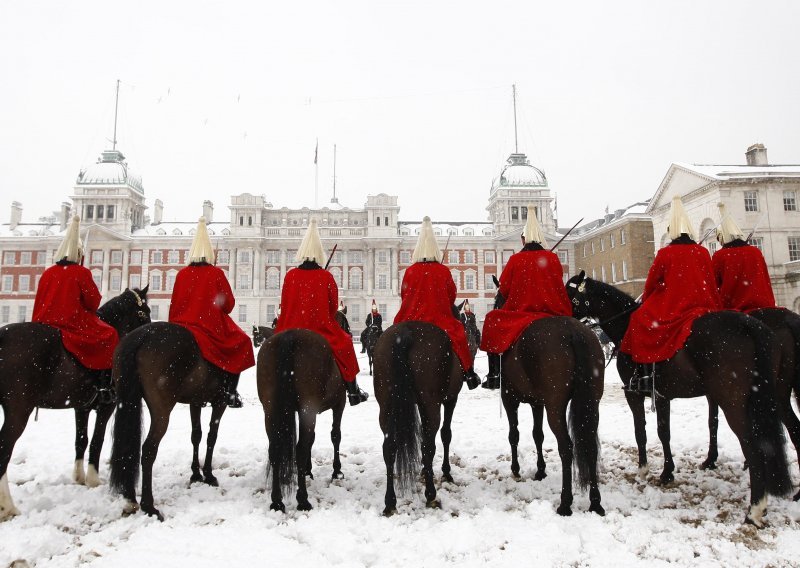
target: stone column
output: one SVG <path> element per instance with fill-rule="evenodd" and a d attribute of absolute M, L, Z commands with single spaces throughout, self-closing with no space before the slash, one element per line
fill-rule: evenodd
<path fill-rule="evenodd" d="M 399 252 L 397 248 L 393 247 L 390 251 L 390 266 L 391 288 L 391 292 L 393 296 L 397 295 L 399 288 L 398 284 L 399 268 Z"/>
<path fill-rule="evenodd" d="M 102 286 L 101 291 L 101 295 L 104 299 L 108 299 L 109 281 L 110 276 L 109 272 L 110 256 L 110 252 L 108 248 L 104 246 L 103 251 L 102 276 L 101 279 Z"/>
<path fill-rule="evenodd" d="M 143 288 L 149 284 L 149 269 L 150 253 L 150 249 L 146 248 L 142 250 L 141 277 L 140 287 Z"/>
<path fill-rule="evenodd" d="M 232 289 L 236 290 L 237 286 L 236 278 L 237 262 L 237 249 L 231 247 L 229 254 L 230 259 L 229 270 L 229 278 Z"/>
<path fill-rule="evenodd" d="M 366 290 L 368 295 L 372 295 L 374 290 L 375 257 L 375 248 L 370 248 L 366 250 L 367 256 L 367 263 L 366 276 L 367 280 L 366 285 Z"/>
<path fill-rule="evenodd" d="M 349 271 L 348 260 L 349 250 L 341 252 L 342 260 L 342 266 L 341 264 L 342 272 L 342 288 L 346 295 L 349 288 Z"/>
<path fill-rule="evenodd" d="M 129 263 L 130 251 L 129 247 L 127 248 L 123 248 L 122 253 L 123 257 L 122 262 L 121 285 L 121 289 L 124 289 L 128 287 L 129 267 Z"/>
<path fill-rule="evenodd" d="M 280 266 L 279 285 L 279 289 L 283 289 L 283 284 L 287 271 L 287 251 L 284 244 L 284 247 L 280 251 Z"/>
<path fill-rule="evenodd" d="M 265 275 L 264 266 L 262 262 L 262 252 L 260 247 L 254 247 L 253 276 L 253 283 L 254 295 L 259 295 L 264 288 L 264 281 Z"/>

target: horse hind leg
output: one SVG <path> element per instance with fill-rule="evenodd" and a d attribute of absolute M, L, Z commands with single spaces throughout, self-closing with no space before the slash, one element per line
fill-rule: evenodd
<path fill-rule="evenodd" d="M 537 470 L 534 476 L 535 481 L 543 480 L 547 476 L 546 469 L 546 463 L 544 459 L 543 448 L 543 442 L 544 438 L 543 425 L 544 405 L 532 405 L 533 420 L 534 422 L 532 434 L 537 452 Z"/>
<path fill-rule="evenodd" d="M 155 516 L 161 521 L 165 520 L 163 516 L 154 506 L 154 501 L 152 489 L 152 470 L 157 455 L 160 442 L 167 430 L 172 406 L 165 408 L 160 408 L 155 412 L 152 408 L 150 414 L 151 422 L 149 431 L 142 447 L 142 456 L 141 460 L 142 470 L 142 485 L 140 505 L 143 512 L 151 516 Z"/>
<path fill-rule="evenodd" d="M 311 458 L 311 450 L 314 442 L 315 432 L 316 414 L 310 410 L 302 410 L 299 414 L 299 431 L 296 455 L 298 486 L 296 496 L 298 511 L 309 511 L 313 508 L 308 499 L 306 483 L 306 477 Z"/>
<path fill-rule="evenodd" d="M 647 456 L 647 439 L 646 426 L 645 403 L 645 397 L 641 394 L 630 392 L 626 390 L 625 393 L 626 400 L 633 416 L 635 438 L 637 447 L 638 457 L 638 474 L 641 479 L 645 479 L 649 472 L 649 466 Z"/>
<path fill-rule="evenodd" d="M 24 430 L 31 412 L 32 408 L 13 413 L 7 406 L 3 406 L 4 422 L 0 432 L 0 521 L 6 518 L 20 514 L 14 503 L 10 492 L 8 480 L 8 467 L 14 446 Z"/>
<path fill-rule="evenodd" d="M 220 404 L 212 407 L 212 412 L 209 425 L 209 429 L 207 437 L 207 450 L 204 461 L 203 470 L 204 482 L 213 487 L 218 487 L 219 484 L 217 479 L 213 474 L 213 454 L 218 435 L 219 428 L 222 416 L 227 408 L 227 404 Z"/>
<path fill-rule="evenodd" d="M 86 474 L 84 468 L 84 457 L 86 449 L 88 445 L 88 425 L 90 410 L 81 408 L 76 408 L 74 412 L 76 432 L 75 441 L 75 458 L 72 477 L 74 482 L 83 486 L 86 482 Z"/>
<path fill-rule="evenodd" d="M 101 486 L 101 481 L 99 477 L 99 462 L 108 423 L 115 409 L 115 404 L 108 404 L 104 405 L 100 405 L 95 414 L 95 422 L 92 437 L 89 446 L 89 463 L 87 467 L 86 478 L 86 486 L 91 488 Z"/>
<path fill-rule="evenodd" d="M 659 438 L 661 442 L 664 456 L 664 468 L 660 476 L 660 484 L 666 485 L 674 481 L 674 474 L 675 466 L 671 450 L 670 407 L 670 401 L 661 397 L 657 397 L 656 401 L 657 421 L 657 430 Z"/>
<path fill-rule="evenodd" d="M 453 415 L 457 400 L 455 398 L 444 403 L 444 418 L 440 434 L 443 446 L 443 462 L 442 467 L 443 481 L 452 483 L 453 479 L 451 472 L 451 466 L 449 456 L 450 445 L 452 438 L 452 430 L 451 426 Z"/>
<path fill-rule="evenodd" d="M 430 508 L 440 508 L 441 504 L 436 497 L 437 494 L 433 477 L 433 468 L 432 466 L 436 448 L 435 445 L 436 436 L 441 419 L 441 412 L 439 403 L 429 403 L 427 408 L 423 414 L 422 425 L 421 453 L 422 455 L 422 471 L 425 483 L 425 488 L 426 506 Z"/>
<path fill-rule="evenodd" d="M 573 513 L 571 507 L 573 502 L 572 481 L 573 445 L 572 441 L 569 435 L 566 418 L 566 407 L 561 407 L 554 409 L 547 407 L 547 412 L 548 422 L 553 433 L 557 441 L 558 450 L 562 465 L 562 482 L 561 501 L 556 512 L 562 516 L 569 516 Z"/>
<path fill-rule="evenodd" d="M 199 447 L 202 437 L 201 414 L 201 406 L 196 404 L 190 404 L 191 434 L 191 441 L 193 448 L 193 455 L 191 467 L 192 474 L 190 478 L 190 484 L 204 481 L 199 462 Z"/>
<path fill-rule="evenodd" d="M 520 479 L 520 466 L 518 458 L 518 447 L 520 436 L 518 426 L 518 416 L 519 402 L 509 396 L 502 396 L 502 401 L 505 408 L 509 426 L 508 440 L 510 445 L 511 453 L 511 468 L 512 476 L 516 479 Z"/>
<path fill-rule="evenodd" d="M 343 479 L 344 477 L 341 467 L 340 453 L 341 433 L 341 424 L 344 407 L 344 399 L 341 403 L 333 408 L 333 417 L 331 435 L 331 439 L 334 451 L 333 460 L 333 467 L 332 480 Z"/>
<path fill-rule="evenodd" d="M 716 462 L 718 458 L 718 435 L 719 413 L 719 406 L 707 396 L 709 411 L 708 421 L 709 437 L 709 445 L 707 457 L 700 466 L 702 470 L 711 469 L 716 469 Z"/>

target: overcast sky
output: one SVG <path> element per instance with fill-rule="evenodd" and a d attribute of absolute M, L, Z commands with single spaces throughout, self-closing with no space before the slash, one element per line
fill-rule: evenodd
<path fill-rule="evenodd" d="M 314 148 L 319 138 L 319 204 L 331 200 L 333 145 L 337 143 L 337 193 L 343 206 L 362 207 L 368 193 L 398 194 L 402 219 L 484 220 L 490 184 L 514 146 L 511 83 L 518 84 L 519 146 L 546 175 L 557 198 L 561 227 L 652 196 L 671 162 L 743 164 L 745 147 L 759 141 L 767 146 L 771 163 L 800 163 L 800 1 L 713 1 L 627 2 L 386 2 L 370 1 L 237 2 L 231 1 L 44 2 L 37 0 L 2 0 L 0 8 L 0 220 L 8 221 L 11 200 L 21 200 L 28 222 L 55 209 L 69 195 L 79 170 L 93 163 L 112 137 L 115 81 L 121 79 L 118 145 L 143 180 L 149 207 L 156 197 L 165 201 L 165 219 L 195 219 L 205 198 L 214 201 L 218 218 L 225 217 L 232 193 L 262 194 L 277 207 L 314 206 Z"/>

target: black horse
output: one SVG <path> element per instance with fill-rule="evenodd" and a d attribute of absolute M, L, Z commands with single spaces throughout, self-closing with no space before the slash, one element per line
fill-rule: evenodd
<path fill-rule="evenodd" d="M 171 412 L 177 403 L 189 404 L 192 423 L 193 456 L 191 482 L 202 481 L 212 486 L 219 485 L 212 468 L 213 453 L 221 419 L 227 407 L 226 383 L 235 380 L 237 376 L 222 369 L 204 359 L 195 338 L 189 330 L 180 325 L 166 322 L 156 322 L 139 328 L 121 341 L 115 352 L 113 374 L 117 389 L 119 402 L 114 426 L 111 465 L 111 486 L 127 500 L 123 513 L 130 514 L 139 509 L 136 499 L 136 484 L 138 479 L 140 456 L 142 473 L 141 510 L 162 520 L 163 516 L 154 506 L 152 487 L 152 470 L 160 442 L 167 429 Z M 207 449 L 202 471 L 199 462 L 199 445 L 202 434 L 200 427 L 200 408 L 210 403 L 212 410 L 207 439 Z M 150 417 L 150 429 L 142 446 L 142 398 L 147 404 Z"/>
<path fill-rule="evenodd" d="M 23 432 L 34 408 L 75 409 L 77 427 L 75 476 L 79 482 L 78 467 L 83 476 L 82 460 L 86 445 L 85 417 L 87 421 L 91 403 L 96 396 L 95 387 L 99 373 L 85 368 L 63 346 L 60 332 L 55 328 L 44 324 L 27 322 L 7 325 L 0 330 L 0 406 L 3 410 L 4 420 L 0 435 L 0 519 L 20 513 L 13 503 L 8 487 L 7 470 L 14 445 Z M 121 338 L 139 326 L 150 321 L 150 310 L 146 302 L 147 289 L 125 291 L 99 308 L 98 317 L 114 327 Z M 115 407 L 113 403 L 99 406 L 90 452 L 90 479 L 95 482 L 107 422 Z"/>
<path fill-rule="evenodd" d="M 674 480 L 674 464 L 670 447 L 669 407 L 671 399 L 706 396 L 721 407 L 731 428 L 739 440 L 745 458 L 750 464 L 751 503 L 744 521 L 762 527 L 767 494 L 782 496 L 792 491 L 784 448 L 784 435 L 773 390 L 774 379 L 779 367 L 780 353 L 773 341 L 773 333 L 758 320 L 737 312 L 719 311 L 699 317 L 692 326 L 692 332 L 685 344 L 671 359 L 657 364 L 655 381 L 658 434 L 664 449 L 664 469 L 659 479 L 664 485 Z M 593 317 L 614 342 L 619 345 L 628 327 L 630 315 L 638 306 L 631 297 L 612 286 L 587 278 L 583 272 L 568 281 L 567 288 L 576 318 Z M 633 413 L 637 444 L 639 448 L 639 466 L 643 471 L 647 468 L 645 420 L 642 394 L 626 391 L 626 398 Z M 624 384 L 629 384 L 636 366 L 628 354 L 620 353 L 617 357 L 617 367 Z"/>
<path fill-rule="evenodd" d="M 274 327 L 258 326 L 254 324 L 253 326 L 252 333 L 253 343 L 254 347 L 259 347 L 276 332 L 275 331 Z M 343 330 L 349 334 L 352 334 L 349 322 L 346 316 L 347 312 L 347 306 L 342 310 L 338 310 L 335 315 L 336 321 Z"/>
<path fill-rule="evenodd" d="M 370 377 L 373 375 L 374 355 L 375 348 L 379 339 L 383 333 L 382 326 L 373 324 L 366 327 L 362 333 L 365 349 L 368 356 L 369 370 Z"/>
<path fill-rule="evenodd" d="M 315 437 L 316 414 L 329 410 L 333 412 L 331 438 L 334 448 L 332 479 L 343 479 L 339 454 L 341 438 L 341 422 L 345 405 L 346 389 L 329 344 L 321 335 L 306 329 L 291 329 L 276 334 L 271 328 L 256 328 L 254 332 L 254 346 L 263 345 L 258 353 L 257 372 L 257 387 L 265 418 L 265 427 L 269 442 L 267 475 L 272 472 L 271 509 L 284 512 L 283 491 L 292 486 L 296 474 L 298 479 L 297 510 L 310 510 L 305 478 L 313 478 L 311 452 Z M 335 319 L 341 328 L 349 334 L 350 328 L 345 309 L 336 312 Z M 299 418 L 300 435 L 298 440 L 296 416 Z M 256 344 L 256 331 L 262 340 Z"/>

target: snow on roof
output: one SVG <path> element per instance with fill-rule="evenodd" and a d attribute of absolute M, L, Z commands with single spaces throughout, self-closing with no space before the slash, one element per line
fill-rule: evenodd
<path fill-rule="evenodd" d="M 491 222 L 434 222 L 432 224 L 435 232 L 442 235 L 447 235 L 451 233 L 458 236 L 480 236 L 485 235 L 486 230 L 492 230 L 493 226 Z M 421 221 L 408 222 L 400 221 L 399 225 L 401 236 L 417 235 L 422 225 Z M 408 231 L 407 235 L 403 231 Z"/>
<path fill-rule="evenodd" d="M 135 237 L 150 236 L 194 236 L 197 225 L 197 221 L 168 221 L 157 224 L 151 224 L 133 231 L 131 235 Z M 210 236 L 220 236 L 227 233 L 223 231 L 230 231 L 230 222 L 210 222 L 207 226 Z"/>
<path fill-rule="evenodd" d="M 53 224 L 52 223 L 20 223 L 12 230 L 9 223 L 0 224 L 0 237 L 14 237 L 43 236 L 51 236 L 60 234 L 62 232 L 58 223 Z"/>
<path fill-rule="evenodd" d="M 800 165 L 762 165 L 758 166 L 740 165 L 707 165 L 682 163 L 676 162 L 675 165 L 713 179 L 722 180 L 786 177 L 800 177 Z"/>

